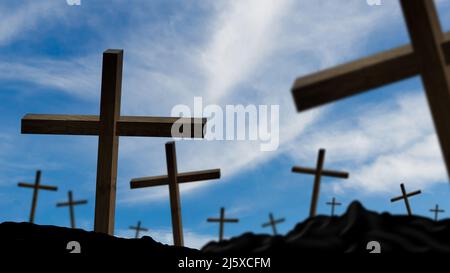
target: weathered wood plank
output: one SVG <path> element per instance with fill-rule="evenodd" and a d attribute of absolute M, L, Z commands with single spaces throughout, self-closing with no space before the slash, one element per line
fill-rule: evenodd
<path fill-rule="evenodd" d="M 350 173 L 346 172 L 331 170 L 322 170 L 322 175 L 327 176 L 339 178 L 349 178 L 349 174 Z M 292 169 L 292 172 L 299 173 L 315 175 L 317 171 L 316 170 L 316 169 L 304 167 L 296 166 L 295 165 Z"/>
<path fill-rule="evenodd" d="M 355 61 L 317 72 L 310 75 L 300 77 L 296 79 L 292 88 L 292 92 L 296 106 L 298 111 L 303 111 L 341 99 L 368 91 L 371 89 L 402 80 L 418 75 L 420 71 L 417 59 L 417 55 L 413 50 L 412 46 L 408 45 L 380 53 Z M 450 64 L 450 32 L 447 32 L 441 45 L 447 64 Z"/>
<path fill-rule="evenodd" d="M 103 55 L 102 81 L 101 88 L 100 117 L 97 170 L 95 209 L 95 214 L 94 231 L 114 235 L 114 224 L 116 192 L 118 145 L 119 140 L 116 134 L 116 127 L 120 114 L 121 91 L 123 59 L 123 50 L 106 50 Z"/>
<path fill-rule="evenodd" d="M 450 174 L 450 76 L 442 46 L 444 36 L 442 32 L 436 8 L 433 0 L 402 0 L 400 1 L 415 53 L 416 52 L 422 80 L 425 89 L 428 102 L 441 148 L 442 153 L 447 169 L 447 173 Z"/>
<path fill-rule="evenodd" d="M 185 183 L 192 182 L 201 181 L 220 178 L 221 172 L 220 174 L 220 169 L 209 169 L 211 170 L 194 171 L 190 172 L 178 173 L 177 178 L 178 183 Z M 136 178 L 132 179 L 129 186 L 133 189 L 138 188 L 151 187 L 155 186 L 168 185 L 169 183 L 169 179 L 167 175 L 160 175 L 162 176 L 157 176 Z"/>

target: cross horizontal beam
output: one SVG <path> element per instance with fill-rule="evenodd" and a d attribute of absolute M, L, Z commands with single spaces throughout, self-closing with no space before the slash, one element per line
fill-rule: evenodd
<path fill-rule="evenodd" d="M 100 124 L 98 115 L 59 115 L 37 114 L 27 114 L 22 118 L 21 129 L 21 133 L 26 134 L 53 134 L 76 135 L 99 135 Z M 121 116 L 117 122 L 117 128 L 116 135 L 121 136 L 163 137 L 172 137 L 171 131 L 173 123 L 179 122 L 181 129 L 185 126 L 190 126 L 191 132 L 191 136 L 197 137 L 203 137 L 204 127 L 207 121 L 207 118 L 189 118 L 167 117 L 124 116 Z M 194 134 L 196 126 L 201 126 L 201 136 L 197 136 Z"/>
<path fill-rule="evenodd" d="M 148 232 L 149 230 L 147 228 L 137 227 L 130 226 L 129 229 L 137 230 L 142 231 Z"/>
<path fill-rule="evenodd" d="M 296 106 L 298 111 L 303 111 L 341 99 L 354 95 L 362 93 L 378 87 L 415 76 L 420 73 L 419 63 L 417 60 L 417 56 L 410 45 L 404 46 L 380 53 L 355 61 L 317 72 L 310 75 L 297 78 L 292 88 L 292 92 Z M 442 45 L 441 44 L 447 66 L 450 64 L 450 32 L 446 32 Z"/>
<path fill-rule="evenodd" d="M 285 221 L 285 218 L 280 218 L 282 219 L 275 220 L 272 222 L 270 222 L 262 224 L 262 227 L 267 227 L 272 225 L 275 224 L 281 223 Z"/>
<path fill-rule="evenodd" d="M 229 219 L 213 218 L 207 218 L 207 222 L 222 222 L 235 223 L 239 222 L 239 219 L 235 219 L 231 218 Z"/>
<path fill-rule="evenodd" d="M 350 173 L 346 172 L 330 170 L 323 170 L 321 171 L 322 175 L 327 176 L 339 178 L 348 178 Z M 316 169 L 303 167 L 298 166 L 294 166 L 293 168 L 292 166 L 292 172 L 299 173 L 309 174 L 314 175 L 318 172 L 317 171 Z"/>
<path fill-rule="evenodd" d="M 410 197 L 416 195 L 421 194 L 421 190 L 416 190 L 418 191 L 411 192 L 407 194 L 406 193 L 406 197 Z M 391 199 L 391 202 L 395 202 L 405 198 L 403 195 L 401 196 L 395 197 Z"/>
<path fill-rule="evenodd" d="M 66 206 L 77 205 L 87 204 L 87 200 L 81 200 L 79 201 L 67 202 L 57 203 L 56 207 L 62 207 Z"/>
<path fill-rule="evenodd" d="M 211 170 L 194 171 L 190 172 L 178 173 L 177 178 L 178 183 L 183 183 L 201 181 L 206 180 L 219 179 L 221 175 L 220 169 L 209 169 Z M 131 180 L 130 185 L 131 189 L 138 188 L 151 187 L 155 186 L 168 185 L 169 179 L 167 175 L 160 175 L 162 176 L 157 176 L 137 178 Z"/>
<path fill-rule="evenodd" d="M 45 190 L 56 191 L 57 191 L 57 187 L 53 186 L 41 185 L 37 185 L 37 187 L 37 188 Z M 32 184 L 19 182 L 18 185 L 20 187 L 31 188 L 35 188 L 36 186 L 35 184 Z"/>

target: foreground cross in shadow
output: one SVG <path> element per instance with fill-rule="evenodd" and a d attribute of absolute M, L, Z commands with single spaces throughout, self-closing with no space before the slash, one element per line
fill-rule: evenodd
<path fill-rule="evenodd" d="M 114 221 L 116 197 L 116 187 L 119 141 L 119 136 L 138 137 L 170 137 L 203 138 L 203 130 L 207 119 L 197 118 L 190 118 L 127 116 L 120 116 L 123 57 L 123 50 L 108 49 L 103 54 L 100 107 L 100 115 L 45 115 L 27 114 L 22 118 L 21 129 L 22 134 L 53 134 L 98 136 L 97 174 L 96 185 L 94 231 L 114 235 Z M 173 125 L 176 130 L 179 135 L 172 135 Z"/>
<path fill-rule="evenodd" d="M 57 187 L 53 186 L 42 185 L 40 184 L 41 176 L 41 172 L 39 169 L 37 172 L 36 170 L 35 180 L 34 184 L 19 182 L 18 185 L 20 187 L 31 188 L 33 189 L 33 193 L 31 210 L 29 220 L 30 223 L 34 223 L 36 207 L 37 207 L 38 193 L 39 190 L 42 190 L 57 191 Z"/>
<path fill-rule="evenodd" d="M 178 184 L 182 183 L 200 181 L 220 178 L 220 169 L 216 169 L 197 171 L 194 172 L 178 173 L 176 155 L 175 142 L 169 142 L 165 145 L 167 169 L 168 175 L 150 177 L 136 178 L 131 180 L 130 185 L 131 189 L 167 185 L 169 186 L 169 190 L 171 211 L 173 235 L 174 244 L 177 246 L 183 246 L 184 244 L 182 224 L 182 219 L 179 188 Z"/>
<path fill-rule="evenodd" d="M 273 235 L 277 235 L 278 234 L 277 232 L 276 225 L 285 221 L 285 218 L 283 218 L 275 220 L 272 213 L 269 213 L 269 222 L 262 224 L 263 229 L 264 228 L 269 226 L 273 227 L 272 228 Z"/>
<path fill-rule="evenodd" d="M 130 226 L 129 228 L 136 231 L 135 234 L 135 238 L 137 239 L 141 237 L 139 237 L 140 231 L 148 232 L 148 229 L 143 227 L 141 227 L 141 221 L 138 221 L 137 224 L 137 226 Z"/>
<path fill-rule="evenodd" d="M 448 174 L 450 175 L 450 74 L 447 67 L 450 62 L 450 33 L 443 33 L 440 24 L 437 11 L 433 0 L 400 0 L 401 6 L 411 41 L 411 45 L 406 45 L 368 57 L 309 75 L 297 78 L 292 88 L 293 97 L 298 111 L 303 111 L 371 90 L 392 83 L 420 75 L 424 86 L 426 95 Z"/>
<path fill-rule="evenodd" d="M 307 174 L 311 174 L 315 176 L 310 209 L 310 217 L 316 216 L 317 205 L 319 197 L 320 189 L 320 185 L 321 177 L 324 176 L 347 179 L 349 177 L 349 173 L 345 172 L 330 170 L 323 169 L 324 162 L 325 158 L 325 149 L 320 149 L 318 155 L 317 163 L 316 165 L 316 169 L 296 166 L 292 167 L 292 172 L 299 173 Z"/>
<path fill-rule="evenodd" d="M 436 204 L 434 209 L 430 209 L 430 212 L 434 212 L 434 214 L 435 218 L 434 216 L 435 221 L 438 221 L 438 214 L 441 213 L 445 212 L 445 210 L 441 209 L 440 210 L 438 204 Z"/>
<path fill-rule="evenodd" d="M 331 206 L 331 216 L 333 217 L 335 214 L 335 206 L 338 206 L 343 205 L 339 202 L 336 202 L 336 201 L 335 197 L 333 197 L 331 202 L 327 202 L 326 204 Z"/>
<path fill-rule="evenodd" d="M 225 218 L 225 208 L 222 207 L 220 210 L 220 218 L 209 218 L 208 217 L 207 222 L 218 222 L 219 224 L 219 242 L 223 240 L 224 236 L 224 223 L 238 223 L 239 221 L 239 219 L 231 218 Z"/>
<path fill-rule="evenodd" d="M 74 206 L 79 205 L 87 204 L 87 200 L 82 200 L 74 201 L 72 191 L 68 191 L 68 201 L 66 202 L 57 203 L 56 207 L 63 207 L 68 206 L 69 208 L 70 218 L 71 228 L 76 228 L 75 222 L 74 207 Z"/>
<path fill-rule="evenodd" d="M 395 202 L 403 199 L 409 216 L 412 216 L 412 211 L 409 202 L 408 198 L 413 196 L 416 195 L 421 194 L 421 191 L 419 190 L 409 193 L 407 193 L 405 187 L 403 183 L 399 185 L 401 186 L 402 195 L 391 199 L 391 202 Z"/>

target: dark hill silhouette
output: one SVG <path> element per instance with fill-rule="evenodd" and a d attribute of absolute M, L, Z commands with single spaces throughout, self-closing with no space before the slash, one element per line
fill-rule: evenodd
<path fill-rule="evenodd" d="M 309 219 L 297 225 L 294 229 L 284 236 L 257 235 L 249 233 L 221 242 L 210 242 L 199 251 L 193 249 L 169 246 L 157 242 L 146 236 L 140 239 L 125 239 L 82 230 L 51 226 L 43 226 L 26 223 L 17 223 L 7 222 L 0 224 L 0 240 L 2 248 L 10 253 L 69 253 L 66 248 L 69 241 L 78 241 L 81 245 L 81 251 L 85 254 L 146 254 L 148 263 L 159 264 L 167 263 L 175 265 L 175 260 L 190 257 L 237 256 L 277 256 L 287 254 L 291 257 L 302 254 L 321 253 L 368 253 L 366 246 L 369 241 L 380 241 L 382 253 L 397 252 L 441 252 L 450 253 L 450 219 L 437 222 L 422 217 L 394 216 L 387 213 L 380 214 L 366 210 L 359 202 L 354 202 L 348 208 L 345 214 L 339 217 L 319 216 Z"/>

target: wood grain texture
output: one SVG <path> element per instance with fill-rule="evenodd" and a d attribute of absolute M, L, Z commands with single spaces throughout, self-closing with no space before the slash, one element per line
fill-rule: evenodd
<path fill-rule="evenodd" d="M 177 178 L 178 183 L 183 183 L 201 181 L 215 179 L 219 179 L 221 174 L 220 173 L 220 169 L 209 169 L 211 170 L 194 171 L 190 172 L 178 173 Z M 138 188 L 151 187 L 155 186 L 168 185 L 169 180 L 167 175 L 160 175 L 162 176 L 157 176 L 136 178 L 132 179 L 129 186 L 133 189 Z"/>
<path fill-rule="evenodd" d="M 293 85 L 292 90 L 293 97 L 298 111 L 303 111 L 361 93 L 418 75 L 420 71 L 417 54 L 413 50 L 412 45 L 407 45 L 376 54 L 368 57 L 314 73 L 306 76 L 302 76 L 296 79 Z M 450 31 L 445 36 L 444 40 L 441 45 L 445 58 L 447 64 L 450 64 Z"/>

